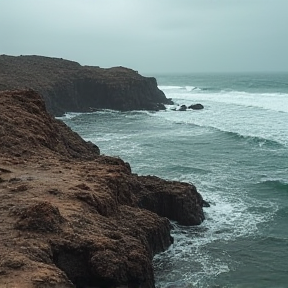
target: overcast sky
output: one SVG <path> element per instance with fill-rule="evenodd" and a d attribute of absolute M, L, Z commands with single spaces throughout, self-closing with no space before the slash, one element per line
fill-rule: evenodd
<path fill-rule="evenodd" d="M 28 54 L 60 57 L 76 61 L 83 65 L 97 65 L 101 67 L 123 66 L 133 68 L 141 73 L 174 72 L 215 72 L 260 71 L 288 71 L 288 0 L 0 0 L 0 54 L 17 55 L 24 55 Z"/>

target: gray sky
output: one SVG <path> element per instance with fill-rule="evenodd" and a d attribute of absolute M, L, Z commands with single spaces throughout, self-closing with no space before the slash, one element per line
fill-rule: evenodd
<path fill-rule="evenodd" d="M 0 0 L 0 54 L 17 55 L 32 54 L 65 58 L 76 61 L 83 65 L 97 65 L 101 67 L 123 66 L 133 68 L 141 73 L 172 72 L 211 72 L 288 71 L 288 0 Z"/>

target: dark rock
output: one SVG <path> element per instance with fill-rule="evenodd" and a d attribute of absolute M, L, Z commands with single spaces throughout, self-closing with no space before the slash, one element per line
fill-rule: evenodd
<path fill-rule="evenodd" d="M 3 168 L 0 167 L 0 173 L 11 173 L 11 171 L 7 169 Z"/>
<path fill-rule="evenodd" d="M 60 192 L 59 189 L 53 188 L 50 189 L 46 191 L 51 194 L 56 196 L 60 194 L 61 194 L 61 190 Z"/>
<path fill-rule="evenodd" d="M 207 201 L 203 200 L 202 203 L 202 207 L 210 207 L 210 205 Z"/>
<path fill-rule="evenodd" d="M 161 216 L 177 221 L 180 225 L 197 225 L 201 224 L 205 217 L 202 209 L 203 203 L 202 196 L 197 192 L 196 187 L 190 184 L 186 183 L 171 181 L 167 181 L 154 176 L 141 176 L 137 178 L 141 183 L 143 185 L 141 190 L 138 190 L 136 194 L 139 206 L 154 212 Z"/>
<path fill-rule="evenodd" d="M 194 104 L 189 106 L 188 108 L 191 109 L 196 110 L 200 110 L 204 108 L 204 106 L 203 105 L 198 103 L 199 104 Z"/>
<path fill-rule="evenodd" d="M 10 178 L 9 181 L 11 183 L 21 182 L 23 180 L 21 178 L 17 178 L 13 177 L 14 178 Z"/>
<path fill-rule="evenodd" d="M 180 111 L 186 111 L 187 110 L 187 106 L 185 105 L 181 105 L 179 109 L 177 110 Z"/>
<path fill-rule="evenodd" d="M 134 70 L 122 67 L 116 67 L 107 69 L 89 66 L 82 66 L 75 62 L 56 58 L 52 58 L 40 56 L 21 56 L 17 57 L 4 55 L 0 55 L 0 90 L 30 88 L 39 92 L 45 100 L 47 110 L 54 115 L 61 116 L 66 112 L 88 112 L 92 110 L 103 109 L 111 109 L 124 111 L 129 110 L 165 110 L 164 104 L 169 104 L 173 103 L 171 99 L 167 99 L 162 91 L 158 89 L 156 79 L 152 77 L 144 77 Z"/>
<path fill-rule="evenodd" d="M 29 186 L 28 188 L 28 185 L 24 184 L 20 185 L 17 185 L 19 186 L 13 187 L 11 188 L 10 191 L 15 192 L 23 192 L 27 190 L 28 190 Z"/>

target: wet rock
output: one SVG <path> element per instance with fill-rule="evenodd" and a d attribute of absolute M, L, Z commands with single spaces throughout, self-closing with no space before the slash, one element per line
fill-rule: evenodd
<path fill-rule="evenodd" d="M 207 201 L 203 200 L 202 203 L 202 207 L 210 207 L 210 205 Z"/>
<path fill-rule="evenodd" d="M 195 104 L 191 105 L 188 107 L 189 109 L 198 110 L 204 109 L 204 106 L 203 105 L 198 103 L 199 104 Z"/>
<path fill-rule="evenodd" d="M 197 192 L 196 187 L 191 184 L 173 181 L 167 181 L 154 176 L 142 176 L 138 178 L 142 184 L 143 189 L 137 192 L 138 205 L 143 208 L 147 209 L 156 213 L 161 216 L 177 221 L 180 225 L 197 225 L 201 224 L 205 217 L 202 209 L 203 205 L 203 200 L 201 195 Z"/>
<path fill-rule="evenodd" d="M 185 105 L 181 105 L 179 109 L 177 110 L 180 111 L 186 111 L 187 110 L 187 106 Z"/>

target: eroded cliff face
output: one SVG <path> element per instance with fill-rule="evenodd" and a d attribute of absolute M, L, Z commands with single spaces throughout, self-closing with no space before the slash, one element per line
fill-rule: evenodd
<path fill-rule="evenodd" d="M 32 90 L 0 91 L 0 223 L 1 227 L 0 240 L 0 287 L 17 287 L 21 288 L 42 287 L 74 287 L 78 288 L 93 287 L 137 287 L 154 288 L 154 280 L 152 262 L 153 255 L 167 249 L 173 240 L 170 235 L 171 226 L 168 217 L 173 214 L 173 220 L 182 222 L 185 217 L 203 220 L 202 198 L 193 185 L 166 181 L 152 176 L 142 177 L 132 173 L 129 165 L 120 159 L 101 155 L 97 146 L 85 141 L 61 122 L 51 117 L 45 110 L 45 105 L 39 94 Z M 153 197 L 158 201 L 156 205 L 150 205 Z M 176 212 L 166 214 L 169 209 Z M 183 205 L 189 208 L 181 211 Z"/>
<path fill-rule="evenodd" d="M 11 92 L 9 91 L 1 93 L 0 102 L 1 109 L 0 118 L 0 147 L 2 155 L 14 156 L 27 158 L 35 156 L 39 157 L 39 149 L 43 155 L 47 154 L 55 153 L 60 156 L 87 159 L 91 159 L 100 154 L 99 148 L 93 143 L 84 141 L 78 134 L 74 132 L 60 120 L 56 120 L 47 113 L 45 109 L 45 103 L 38 93 L 32 90 L 16 90 Z"/>
<path fill-rule="evenodd" d="M 40 56 L 15 56 L 0 55 L 0 90 L 26 88 L 30 88 L 39 92 L 45 100 L 47 110 L 55 116 L 60 116 L 67 112 L 84 112 L 93 111 L 97 109 L 132 110 L 158 110 L 165 109 L 164 104 L 171 104 L 171 100 L 167 99 L 162 91 L 158 89 L 156 79 L 152 77 L 143 77 L 134 70 L 122 67 L 117 67 L 106 69 L 89 66 L 82 66 L 75 62 L 56 58 L 52 58 Z"/>

